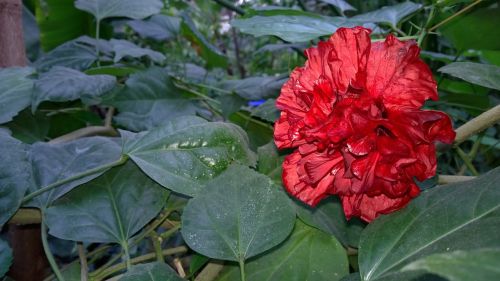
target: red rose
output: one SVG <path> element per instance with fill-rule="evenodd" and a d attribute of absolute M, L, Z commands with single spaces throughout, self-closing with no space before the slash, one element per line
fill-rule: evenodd
<path fill-rule="evenodd" d="M 297 68 L 291 73 L 290 78 L 283 86 L 276 104 L 281 111 L 280 119 L 276 122 L 274 135 L 277 148 L 297 148 L 293 153 L 287 156 L 283 164 L 283 181 L 288 192 L 313 207 L 321 200 L 331 194 L 340 196 L 346 217 L 358 216 L 369 222 L 381 214 L 386 214 L 402 208 L 420 192 L 414 180 L 422 181 L 433 176 L 436 171 L 435 140 L 450 144 L 455 138 L 450 119 L 443 112 L 420 109 L 427 99 L 437 100 L 437 87 L 429 68 L 419 57 L 419 49 L 414 41 L 400 41 L 390 34 L 384 42 L 371 43 L 369 28 L 339 28 L 326 42 L 320 42 L 317 47 L 306 49 L 307 60 L 305 66 Z"/>

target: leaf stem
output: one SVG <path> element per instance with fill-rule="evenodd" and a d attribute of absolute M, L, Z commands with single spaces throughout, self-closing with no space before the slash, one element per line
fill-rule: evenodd
<path fill-rule="evenodd" d="M 431 32 L 434 30 L 447 23 L 456 17 L 460 15 L 473 7 L 483 1 L 481 0 L 476 0 L 476 1 L 468 5 L 456 13 L 449 17 L 437 24 L 430 28 L 428 31 Z"/>
<path fill-rule="evenodd" d="M 87 281 L 88 279 L 88 270 L 87 257 L 85 252 L 85 248 L 81 242 L 78 242 L 77 244 L 78 252 L 81 268 L 81 281 Z"/>
<path fill-rule="evenodd" d="M 241 281 L 246 281 L 244 266 L 244 261 L 243 259 L 239 259 L 239 263 L 240 273 Z"/>
<path fill-rule="evenodd" d="M 494 107 L 474 118 L 468 121 L 468 122 L 456 129 L 456 137 L 454 143 L 456 145 L 458 145 L 466 140 L 471 136 L 480 132 L 481 131 L 486 129 L 500 121 L 500 104 Z"/>
<path fill-rule="evenodd" d="M 96 50 L 97 62 L 97 67 L 100 67 L 100 51 L 99 47 L 100 31 L 100 20 L 96 20 Z"/>
<path fill-rule="evenodd" d="M 29 194 L 24 197 L 22 202 L 25 203 L 42 194 L 60 186 L 65 184 L 85 177 L 91 175 L 108 170 L 108 169 L 124 164 L 128 160 L 128 156 L 122 155 L 118 160 L 86 171 L 68 178 L 60 180 L 42 188 Z"/>
<path fill-rule="evenodd" d="M 449 175 L 439 175 L 438 178 L 438 184 L 442 185 L 440 184 L 456 183 L 471 180 L 475 178 L 474 176 L 467 176 Z"/>
<path fill-rule="evenodd" d="M 59 281 L 64 281 L 64 278 L 58 267 L 57 263 L 51 251 L 48 243 L 47 226 L 44 220 L 42 218 L 41 227 L 41 235 L 42 245 L 47 259 L 50 265 L 50 266 L 56 277 Z"/>
<path fill-rule="evenodd" d="M 397 37 L 398 40 L 407 40 L 416 39 L 419 37 L 417 36 L 404 36 L 402 37 Z M 378 38 L 376 39 L 371 39 L 371 42 L 375 42 L 384 41 L 387 39 L 385 38 Z"/>
<path fill-rule="evenodd" d="M 459 156 L 464 162 L 467 167 L 474 176 L 478 176 L 479 174 L 478 172 L 472 163 L 472 162 L 469 157 L 461 148 L 457 146 L 456 149 L 457 152 Z"/>

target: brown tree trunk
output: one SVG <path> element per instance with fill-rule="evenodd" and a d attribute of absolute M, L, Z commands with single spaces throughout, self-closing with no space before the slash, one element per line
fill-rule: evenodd
<path fill-rule="evenodd" d="M 33 281 L 42 280 L 46 274 L 47 264 L 43 250 L 40 234 L 40 224 L 33 224 L 24 226 L 8 225 L 8 239 L 13 251 L 14 261 L 7 275 L 18 281 Z M 25 51 L 24 38 L 22 22 L 22 0 L 0 0 L 0 68 L 16 66 L 26 66 L 27 62 Z"/>
<path fill-rule="evenodd" d="M 25 51 L 24 42 L 22 23 L 22 0 L 0 0 L 0 68 L 14 66 L 25 66 L 27 62 Z"/>

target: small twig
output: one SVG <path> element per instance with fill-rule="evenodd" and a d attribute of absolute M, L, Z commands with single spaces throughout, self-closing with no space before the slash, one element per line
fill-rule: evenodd
<path fill-rule="evenodd" d="M 241 62 L 241 60 L 240 49 L 238 40 L 237 35 L 236 29 L 232 27 L 231 30 L 235 51 L 235 57 L 237 66 L 240 76 L 241 79 L 245 78 L 246 74 L 245 68 Z"/>
<path fill-rule="evenodd" d="M 80 262 L 81 272 L 81 281 L 87 281 L 88 279 L 88 270 L 87 259 L 85 251 L 85 248 L 81 242 L 78 242 L 77 245 L 79 258 Z"/>
<path fill-rule="evenodd" d="M 110 267 L 109 267 L 100 274 L 92 279 L 94 280 L 102 280 L 111 275 L 127 268 L 126 264 L 127 263 L 123 262 Z M 156 253 L 149 253 L 129 260 L 131 264 L 136 264 L 152 260 L 156 258 Z M 166 256 L 184 253 L 188 250 L 186 246 L 181 246 L 173 248 L 167 249 L 162 251 L 163 255 Z"/>
<path fill-rule="evenodd" d="M 163 241 L 162 237 L 161 237 L 154 231 L 150 233 L 150 235 L 151 241 L 155 250 L 156 256 L 158 262 L 164 262 L 164 260 L 162 252 L 162 245 L 161 245 Z"/>
<path fill-rule="evenodd" d="M 460 15 L 473 7 L 481 2 L 482 2 L 482 0 L 478 0 L 474 2 L 465 7 L 456 13 L 449 17 L 437 24 L 432 27 L 428 30 L 430 32 L 434 30 L 447 23 L 456 17 Z"/>
<path fill-rule="evenodd" d="M 197 276 L 194 281 L 212 281 L 217 277 L 224 267 L 222 262 L 209 262 L 204 268 Z"/>
<path fill-rule="evenodd" d="M 448 175 L 439 175 L 438 178 L 438 184 L 441 185 L 443 184 L 456 183 L 471 180 L 477 177 L 472 176 L 466 176 Z"/>
<path fill-rule="evenodd" d="M 474 176 L 478 176 L 479 174 L 478 172 L 472 163 L 471 159 L 469 157 L 461 148 L 457 146 L 456 149 L 457 153 L 469 170 Z"/>
<path fill-rule="evenodd" d="M 493 108 L 472 119 L 457 129 L 456 130 L 456 137 L 454 143 L 456 145 L 458 145 L 466 140 L 471 136 L 480 132 L 486 129 L 500 121 L 500 105 L 498 105 Z"/>
<path fill-rule="evenodd" d="M 173 262 L 180 277 L 182 278 L 186 277 L 186 273 L 185 272 L 181 261 L 179 257 L 175 257 L 177 258 L 174 258 Z"/>
<path fill-rule="evenodd" d="M 474 143 L 471 149 L 468 154 L 468 158 L 472 160 L 476 157 L 480 147 L 481 143 L 482 136 L 479 136 Z M 459 175 L 463 175 L 465 172 L 467 168 L 467 167 L 464 163 L 460 168 L 458 173 L 456 174 Z"/>

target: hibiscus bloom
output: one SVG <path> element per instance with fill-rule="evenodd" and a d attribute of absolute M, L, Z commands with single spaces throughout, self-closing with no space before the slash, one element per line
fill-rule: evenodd
<path fill-rule="evenodd" d="M 282 88 L 276 103 L 282 114 L 275 125 L 274 138 L 278 148 L 296 148 L 294 152 L 287 156 L 283 164 L 283 182 L 288 192 L 305 203 L 314 206 L 325 197 L 335 194 L 339 196 L 347 219 L 356 216 L 369 222 L 381 214 L 386 214 L 402 208 L 421 192 L 414 179 L 422 181 L 435 175 L 436 167 L 435 142 L 453 143 L 455 136 L 449 117 L 442 112 L 420 109 L 427 99 L 438 100 L 437 87 L 429 68 L 419 57 L 419 48 L 414 41 L 400 41 L 390 34 L 384 42 L 370 43 L 370 30 L 362 27 L 338 29 L 328 40 L 306 50 L 307 61 L 303 67 L 296 68 Z"/>

